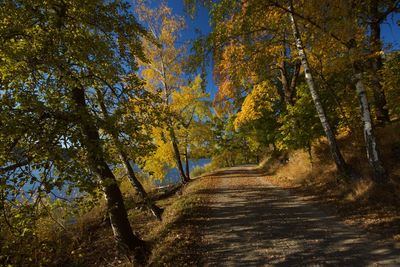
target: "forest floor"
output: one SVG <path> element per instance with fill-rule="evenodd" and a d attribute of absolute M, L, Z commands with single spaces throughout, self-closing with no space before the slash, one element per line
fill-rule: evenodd
<path fill-rule="evenodd" d="M 202 235 L 202 244 L 199 248 L 200 266 L 300 266 L 400 266 L 400 243 L 383 237 L 376 233 L 367 232 L 361 228 L 345 224 L 343 220 L 327 209 L 316 202 L 293 191 L 275 186 L 271 184 L 267 175 L 255 166 L 243 166 L 216 171 L 200 179 L 204 185 L 196 194 L 207 200 L 202 208 L 191 216 L 190 223 L 199 227 L 196 231 Z"/>

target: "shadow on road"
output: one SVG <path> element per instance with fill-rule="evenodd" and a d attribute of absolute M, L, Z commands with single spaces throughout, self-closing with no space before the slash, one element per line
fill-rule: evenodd
<path fill-rule="evenodd" d="M 379 241 L 379 237 L 367 234 L 358 229 L 347 226 L 335 217 L 320 210 L 316 205 L 289 194 L 284 190 L 269 185 L 260 176 L 261 172 L 255 169 L 234 169 L 215 172 L 212 179 L 216 179 L 215 188 L 205 189 L 201 193 L 207 196 L 213 196 L 213 201 L 203 208 L 207 213 L 192 219 L 195 224 L 202 225 L 205 245 L 203 249 L 204 260 L 202 265 L 209 266 L 263 266 L 267 265 L 282 266 L 365 266 L 377 264 L 381 265 L 400 266 L 400 250 L 394 243 L 390 244 Z"/>

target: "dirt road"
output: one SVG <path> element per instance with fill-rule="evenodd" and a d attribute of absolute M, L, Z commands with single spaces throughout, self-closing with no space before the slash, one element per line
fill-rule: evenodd
<path fill-rule="evenodd" d="M 203 242 L 201 266 L 400 266 L 400 244 L 380 241 L 379 237 L 366 233 L 359 229 L 347 226 L 336 217 L 323 211 L 314 203 L 306 201 L 297 196 L 291 195 L 285 190 L 270 185 L 257 169 L 251 166 L 233 168 L 217 172 L 212 175 L 211 187 L 202 191 L 211 199 L 205 214 L 198 218 L 202 223 Z"/>

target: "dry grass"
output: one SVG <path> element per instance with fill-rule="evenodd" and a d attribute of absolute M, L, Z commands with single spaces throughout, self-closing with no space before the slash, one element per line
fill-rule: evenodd
<path fill-rule="evenodd" d="M 285 187 L 329 205 L 325 207 L 334 210 L 350 224 L 355 224 L 374 232 L 378 232 L 396 240 L 400 240 L 400 163 L 400 124 L 396 123 L 376 130 L 384 164 L 389 174 L 389 182 L 384 185 L 378 185 L 372 182 L 371 178 L 372 174 L 365 155 L 365 148 L 358 145 L 362 136 L 356 135 L 343 137 L 339 140 L 340 146 L 347 161 L 362 178 L 356 181 L 347 182 L 338 177 L 326 143 L 322 138 L 313 145 L 311 162 L 307 151 L 294 151 L 289 154 L 289 158 L 287 162 L 269 160 L 265 166 L 271 182 L 280 186 Z"/>
<path fill-rule="evenodd" d="M 199 257 L 195 252 L 195 248 L 200 242 L 200 236 L 197 231 L 197 225 L 189 219 L 194 212 L 199 212 L 204 202 L 202 195 L 198 192 L 206 185 L 206 179 L 196 179 L 181 191 L 167 198 L 157 201 L 157 205 L 165 209 L 162 222 L 158 221 L 146 210 L 135 208 L 131 202 L 135 195 L 127 191 L 124 194 L 126 198 L 131 198 L 128 204 L 132 207 L 128 209 L 128 214 L 133 230 L 147 242 L 151 252 L 148 262 L 149 266 L 195 266 Z M 132 263 L 125 256 L 118 253 L 115 248 L 111 228 L 108 222 L 104 220 L 104 216 L 105 212 L 104 207 L 97 207 L 79 218 L 78 222 L 74 226 L 74 236 L 67 240 L 75 240 L 70 252 L 62 261 L 57 262 L 57 266 L 93 266 L 100 267 L 123 266 L 132 266 Z"/>
<path fill-rule="evenodd" d="M 157 205 L 164 208 L 163 221 L 159 221 L 142 205 L 137 203 L 138 199 L 133 190 L 123 186 L 123 191 L 129 219 L 134 230 L 147 243 L 151 253 L 148 260 L 149 266 L 177 266 L 196 265 L 199 257 L 194 251 L 199 251 L 194 249 L 200 242 L 200 236 L 197 231 L 197 224 L 190 220 L 193 214 L 200 211 L 204 202 L 203 197 L 200 193 L 201 189 L 206 185 L 207 178 L 194 180 L 182 190 L 171 189 L 162 196 L 160 192 L 151 195 L 158 199 Z M 26 244 L 27 247 L 39 244 L 42 248 L 37 248 L 38 254 L 34 255 L 22 247 L 20 253 L 14 253 L 16 257 L 21 257 L 26 254 L 34 259 L 21 261 L 17 266 L 33 266 L 31 262 L 40 262 L 47 266 L 67 266 L 71 267 L 86 266 L 106 267 L 117 266 L 132 266 L 132 262 L 124 255 L 119 253 L 116 249 L 110 224 L 107 218 L 104 200 L 100 200 L 97 205 L 88 211 L 84 211 L 77 215 L 72 223 L 64 223 L 64 229 L 49 218 L 44 218 L 37 227 L 37 238 L 41 240 L 33 244 Z"/>
<path fill-rule="evenodd" d="M 206 200 L 200 192 L 207 186 L 208 178 L 200 178 L 195 180 L 186 187 L 181 194 L 177 194 L 175 197 L 167 199 L 160 203 L 165 209 L 162 223 L 148 234 L 154 242 L 150 263 L 151 266 L 197 266 L 200 255 L 197 254 L 199 250 L 195 249 L 200 243 L 200 235 L 198 231 L 199 224 L 191 220 L 194 214 L 201 213 Z"/>

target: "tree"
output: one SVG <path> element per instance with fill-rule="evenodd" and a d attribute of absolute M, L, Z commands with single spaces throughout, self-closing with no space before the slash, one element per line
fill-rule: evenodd
<path fill-rule="evenodd" d="M 219 89 L 216 100 L 220 113 L 227 112 L 234 113 L 239 110 L 245 98 L 254 87 L 265 79 L 274 81 L 272 67 L 277 66 L 281 71 L 279 79 L 281 87 L 276 87 L 279 91 L 282 99 L 291 100 L 291 89 L 287 90 L 288 81 L 284 66 L 285 61 L 279 60 L 276 51 L 281 51 L 281 56 L 293 51 L 292 47 L 284 45 L 292 42 L 296 44 L 297 56 L 301 59 L 306 81 L 310 88 L 313 99 L 338 169 L 348 177 L 349 171 L 337 146 L 335 138 L 335 128 L 345 124 L 354 129 L 353 122 L 361 122 L 367 158 L 372 168 L 375 181 L 384 182 L 387 176 L 379 155 L 379 147 L 376 140 L 369 102 L 367 97 L 366 68 L 369 59 L 373 66 L 372 85 L 375 101 L 376 113 L 380 120 L 388 120 L 382 84 L 381 65 L 381 43 L 378 36 L 380 23 L 390 14 L 399 10 L 399 1 L 326 1 L 322 6 L 320 1 L 296 2 L 296 10 L 290 5 L 277 1 L 237 1 L 233 0 L 215 2 L 187 0 L 188 11 L 194 12 L 196 4 L 201 2 L 210 8 L 213 21 L 213 45 Z M 330 99 L 320 99 L 316 84 L 327 91 L 336 104 L 338 124 L 330 125 L 324 102 Z M 360 116 L 355 115 L 354 96 L 349 96 L 341 99 L 337 96 L 345 96 L 347 88 L 354 88 L 359 104 Z M 295 39 L 287 41 L 287 26 L 291 26 Z M 287 15 L 291 18 L 289 25 L 281 19 Z M 285 112 L 283 108 L 275 113 L 283 116 Z M 292 81 L 297 84 L 297 75 L 292 75 Z M 294 64 L 293 74 L 299 72 Z M 268 55 L 258 58 L 260 52 Z M 334 80 L 341 81 L 341 84 L 333 84 Z M 307 41 L 303 44 L 305 38 L 300 35 L 307 35 Z M 294 105 L 287 100 L 285 104 Z M 291 107 L 289 113 L 296 109 Z M 272 60 L 267 56 L 272 54 Z M 285 125 L 285 119 L 280 120 Z"/>
<path fill-rule="evenodd" d="M 290 0 L 289 12 L 289 16 L 292 26 L 293 33 L 298 51 L 304 71 L 306 80 L 316 109 L 329 144 L 331 154 L 340 173 L 348 177 L 350 176 L 349 168 L 344 160 L 342 155 L 339 149 L 335 136 L 329 123 L 327 118 L 326 113 L 321 102 L 320 97 L 316 89 L 316 87 L 304 48 L 300 33 L 298 28 L 297 23 L 293 14 L 293 4 Z"/>
<path fill-rule="evenodd" d="M 125 147 L 121 139 L 121 135 L 130 137 L 129 130 L 123 132 L 121 128 L 115 125 L 117 123 L 118 115 L 125 115 L 131 112 L 121 112 L 124 108 L 128 110 L 132 103 L 136 99 L 126 99 L 117 103 L 118 105 L 114 108 L 114 112 L 110 115 L 104 99 L 104 95 L 101 89 L 97 87 L 97 97 L 103 117 L 107 131 L 110 135 L 118 156 L 124 167 L 131 183 L 145 203 L 148 208 L 157 219 L 161 220 L 162 210 L 149 198 L 147 193 L 141 183 L 137 178 L 134 170 L 131 164 L 131 161 L 126 150 L 127 144 Z M 157 118 L 154 116 L 150 116 L 139 121 L 137 114 L 134 118 L 129 118 L 132 120 L 136 120 L 135 122 L 143 128 L 155 123 L 151 120 Z M 142 140 L 142 151 L 140 152 L 136 149 L 136 156 L 147 154 L 143 150 L 146 137 L 140 136 L 140 138 L 136 132 L 136 140 Z M 153 101 L 157 103 L 154 98 L 150 98 L 146 97 L 149 103 Z M 143 112 L 143 114 L 150 114 L 149 110 Z M 127 128 L 132 129 L 132 126 Z"/>
<path fill-rule="evenodd" d="M 382 76 L 380 72 L 382 71 L 383 65 L 382 51 L 383 49 L 381 37 L 381 25 L 391 13 L 400 12 L 400 1 L 383 1 L 371 0 L 361 5 L 365 9 L 360 15 L 369 27 L 370 34 L 369 39 L 370 53 L 375 56 L 371 61 L 372 73 L 371 77 L 373 94 L 375 103 L 376 115 L 378 122 L 389 122 L 390 120 L 388 109 L 386 105 L 387 103 L 384 91 L 382 85 Z"/>
<path fill-rule="evenodd" d="M 208 140 L 207 135 L 203 136 L 200 134 L 207 132 L 207 129 L 198 129 L 201 127 L 208 127 L 207 122 L 209 115 L 210 117 L 209 103 L 207 99 L 208 94 L 204 93 L 201 87 L 202 80 L 198 75 L 189 85 L 183 86 L 172 93 L 169 106 L 171 115 L 175 121 L 175 131 L 176 137 L 180 140 L 178 149 L 183 152 L 185 159 L 185 175 L 189 177 L 189 161 L 190 157 L 189 152 L 201 156 L 204 151 L 205 144 Z M 171 144 L 170 136 L 165 134 L 165 128 L 156 126 L 153 130 L 153 135 L 157 148 L 155 152 L 145 158 L 144 170 L 159 178 L 163 178 L 172 167 L 176 167 L 175 153 Z"/>
<path fill-rule="evenodd" d="M 177 134 L 180 140 L 183 140 L 182 144 L 185 158 L 185 166 L 186 176 L 190 179 L 189 161 L 190 157 L 189 152 L 196 154 L 196 151 L 191 151 L 196 149 L 193 144 L 196 143 L 196 146 L 202 147 L 207 139 L 203 136 L 199 136 L 195 131 L 200 131 L 199 127 L 207 127 L 206 123 L 211 114 L 209 107 L 209 101 L 206 99 L 210 96 L 203 91 L 203 81 L 199 75 L 187 86 L 182 86 L 179 91 L 173 92 L 171 96 L 171 109 L 173 114 L 177 114 L 177 119 L 180 126 L 178 129 Z"/>
<path fill-rule="evenodd" d="M 139 36 L 146 34 L 129 10 L 129 5 L 125 2 L 106 2 L 98 0 L 92 0 L 83 5 L 77 1 L 31 1 L 27 2 L 10 0 L 1 4 L 2 25 L 0 36 L 3 45 L 0 49 L 1 59 L 1 120 L 3 126 L 1 132 L 1 165 L 8 170 L 5 174 L 7 179 L 1 189 L 8 196 L 19 193 L 11 190 L 13 184 L 29 184 L 33 188 L 26 193 L 32 197 L 39 197 L 42 193 L 50 194 L 54 187 L 63 187 L 66 183 L 88 192 L 96 192 L 99 188 L 106 198 L 108 213 L 116 242 L 121 249 L 133 252 L 136 259 L 140 262 L 144 262 L 146 249 L 142 240 L 132 232 L 120 190 L 109 163 L 109 152 L 106 148 L 102 134 L 102 120 L 98 115 L 99 104 L 96 100 L 95 90 L 100 84 L 107 89 L 131 87 L 136 89 L 130 91 L 129 95 L 140 95 L 141 88 L 136 79 L 123 80 L 128 74 L 133 76 L 136 69 L 135 57 L 144 58 Z M 31 172 L 31 168 L 36 168 L 40 173 Z M 15 170 L 7 169 L 11 166 L 17 166 Z"/>
<path fill-rule="evenodd" d="M 146 82 L 144 86 L 148 91 L 161 94 L 164 102 L 164 108 L 168 115 L 164 117 L 167 135 L 172 147 L 175 165 L 179 172 L 182 183 L 187 183 L 189 180 L 184 170 L 182 162 L 181 152 L 179 148 L 180 142 L 176 133 L 176 127 L 179 124 L 171 111 L 171 96 L 173 92 L 178 91 L 181 86 L 184 85 L 183 75 L 184 73 L 183 69 L 184 65 L 183 58 L 185 54 L 185 47 L 176 45 L 176 41 L 180 30 L 184 27 L 184 20 L 178 16 L 172 15 L 172 10 L 163 3 L 157 9 L 152 9 L 147 6 L 145 1 L 136 1 L 136 11 L 143 24 L 149 29 L 150 37 L 143 39 L 143 46 L 147 59 L 139 62 L 142 76 Z M 165 136 L 163 131 L 158 133 L 158 137 Z M 170 149 L 164 146 L 165 149 Z"/>
<path fill-rule="evenodd" d="M 350 61 L 352 69 L 352 78 L 356 88 L 356 92 L 358 96 L 364 135 L 364 139 L 367 152 L 367 157 L 372 168 L 375 181 L 380 183 L 386 181 L 387 174 L 380 159 L 378 146 L 376 142 L 370 110 L 363 79 L 364 64 L 361 59 L 363 54 L 362 49 L 357 49 L 362 41 L 359 37 L 360 25 L 355 23 L 354 15 L 349 11 L 347 2 L 340 2 L 337 8 L 333 9 L 332 14 L 335 18 L 338 14 L 342 14 L 342 20 L 326 23 L 326 25 L 322 22 L 319 23 L 312 19 L 312 16 L 303 15 L 293 10 L 293 4 L 288 9 L 274 2 L 274 5 L 288 12 L 290 17 L 292 18 L 293 26 L 296 24 L 294 20 L 295 16 L 302 18 L 304 21 L 309 23 L 323 33 L 328 37 L 333 39 L 347 49 L 347 60 Z M 341 30 L 340 35 L 338 32 L 338 25 L 345 25 L 345 30 Z M 309 5 L 308 8 L 313 14 L 313 8 L 315 5 L 311 7 Z M 317 6 L 317 14 L 321 13 Z M 318 14 L 314 16 L 318 19 Z"/>
<path fill-rule="evenodd" d="M 283 109 L 276 111 L 279 115 L 285 113 L 285 106 L 292 106 L 295 102 L 294 98 L 300 66 L 298 60 L 288 60 L 296 51 L 305 72 L 305 77 L 310 89 L 318 115 L 328 140 L 333 158 L 340 172 L 345 176 L 349 176 L 348 167 L 343 158 L 337 144 L 334 132 L 328 121 L 322 102 L 316 89 L 315 82 L 311 74 L 311 70 L 300 37 L 299 30 L 294 19 L 288 24 L 284 19 L 286 10 L 279 9 L 272 4 L 261 1 L 225 1 L 213 6 L 213 16 L 216 21 L 214 34 L 217 38 L 217 47 L 222 49 L 221 56 L 218 55 L 217 72 L 222 79 L 219 89 L 219 96 L 228 96 L 233 99 L 239 99 L 257 84 L 261 84 L 264 79 L 275 79 L 279 82 L 279 86 L 270 86 L 269 88 L 277 90 L 281 97 Z M 290 28 L 294 34 L 293 43 L 297 48 L 292 48 L 288 34 Z M 288 71 L 287 65 L 290 61 L 292 68 Z M 279 72 L 274 71 L 275 67 Z M 238 74 L 245 73 L 245 75 Z"/>

